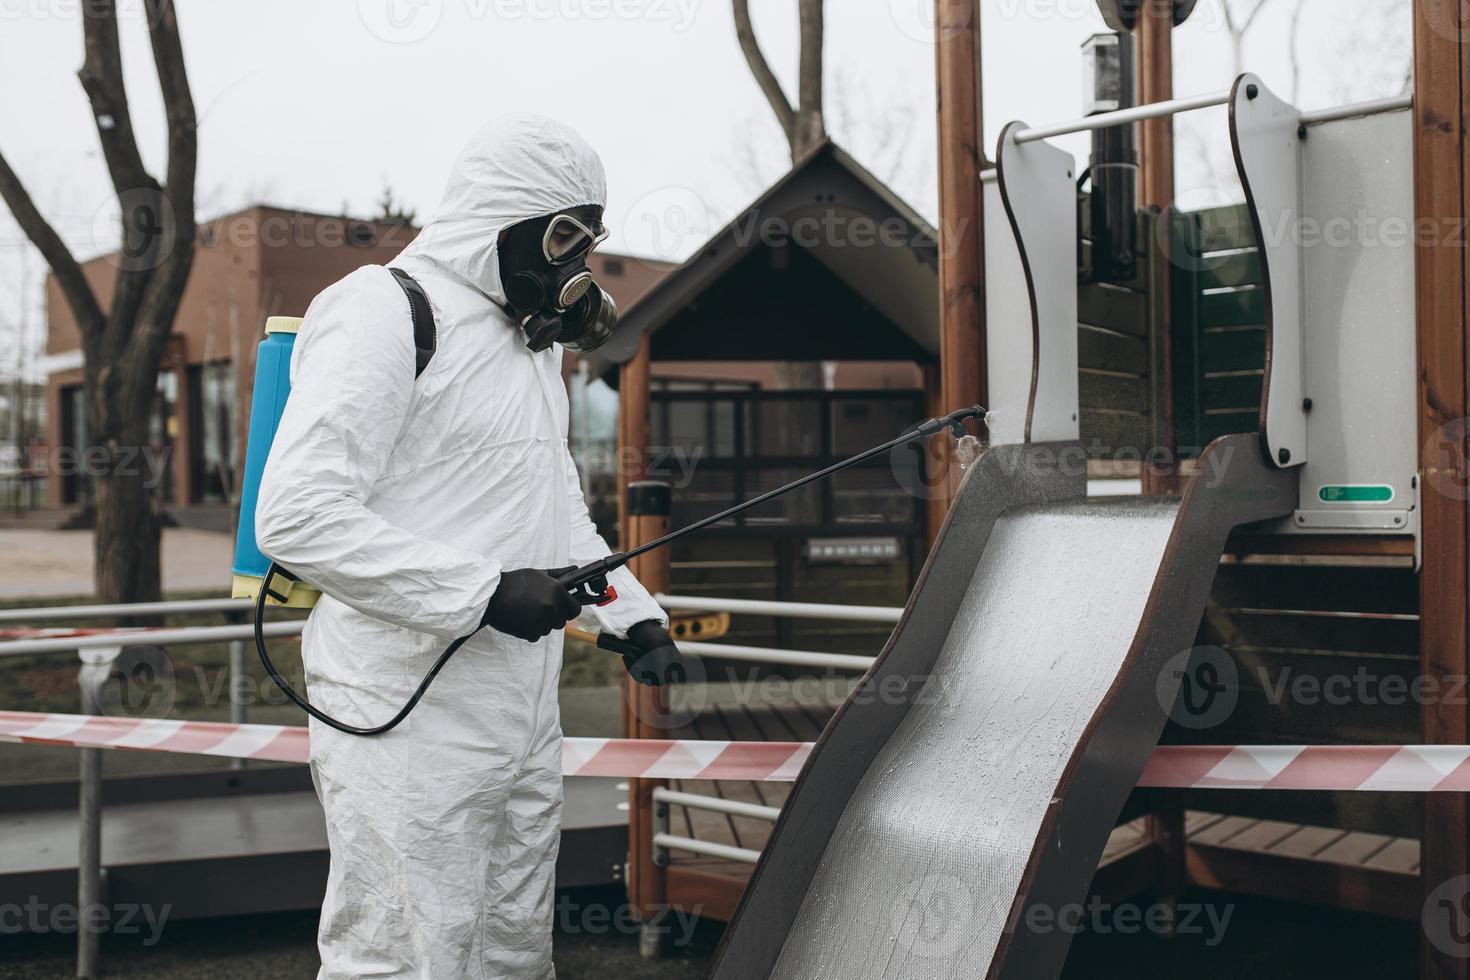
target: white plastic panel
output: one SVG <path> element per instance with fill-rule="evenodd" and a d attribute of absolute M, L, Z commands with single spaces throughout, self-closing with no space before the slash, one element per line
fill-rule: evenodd
<path fill-rule="evenodd" d="M 1297 235 L 1300 206 L 1301 141 L 1298 136 L 1300 111 L 1274 95 L 1256 75 L 1244 74 L 1237 80 L 1231 99 L 1231 134 L 1238 171 L 1252 215 L 1261 256 L 1267 308 L 1267 356 L 1262 435 L 1271 459 L 1277 466 L 1302 465 L 1308 458 L 1307 414 L 1303 407 L 1302 256 Z"/>
<path fill-rule="evenodd" d="M 1306 417 L 1310 455 L 1302 472 L 1299 510 L 1290 523 L 1296 532 L 1418 533 L 1415 478 L 1418 465 L 1415 317 L 1415 267 L 1411 113 L 1399 109 L 1309 125 L 1302 147 L 1301 242 L 1306 395 L 1313 407 Z"/>
<path fill-rule="evenodd" d="M 982 177 L 985 243 L 986 316 L 988 441 L 993 444 L 1018 444 L 1025 442 L 1025 424 L 1030 391 L 1032 349 L 1031 304 L 1019 251 L 1002 201 L 996 170 L 986 170 Z"/>
<path fill-rule="evenodd" d="M 1043 141 L 1018 144 L 1011 137 L 1025 126 L 1014 122 L 1002 133 L 998 154 L 998 179 L 986 185 L 985 205 L 988 365 L 992 419 L 990 430 L 992 443 L 1063 441 L 1078 439 L 1078 385 L 1075 164 L 1071 155 Z"/>

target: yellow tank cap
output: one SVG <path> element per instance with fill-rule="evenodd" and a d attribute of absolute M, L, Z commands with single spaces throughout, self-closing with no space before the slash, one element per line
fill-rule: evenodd
<path fill-rule="evenodd" d="M 297 333 L 304 318 L 283 316 L 272 316 L 267 318 L 265 328 L 265 334 L 278 333 Z"/>

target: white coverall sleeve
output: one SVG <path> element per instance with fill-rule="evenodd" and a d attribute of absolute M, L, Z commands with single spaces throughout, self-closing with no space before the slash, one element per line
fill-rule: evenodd
<path fill-rule="evenodd" d="M 500 563 L 391 524 L 365 505 L 406 423 L 415 377 L 415 351 L 403 292 L 383 269 L 368 267 L 350 276 L 314 300 L 298 334 L 291 367 L 292 389 L 264 470 L 256 512 L 257 542 L 264 553 L 323 592 L 366 615 L 402 627 L 450 638 L 473 632 L 499 583 Z"/>
<path fill-rule="evenodd" d="M 656 620 L 667 628 L 668 616 L 627 567 L 612 572 L 607 579 L 618 597 L 606 606 L 592 606 L 591 610 L 604 630 L 621 639 L 626 638 L 628 628 L 644 621 Z M 584 498 L 575 464 L 568 451 L 567 458 L 569 514 L 571 522 L 570 559 L 579 566 L 609 555 L 611 551 L 591 520 Z"/>

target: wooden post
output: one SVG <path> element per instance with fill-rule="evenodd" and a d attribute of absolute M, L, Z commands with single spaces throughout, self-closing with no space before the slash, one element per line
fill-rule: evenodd
<path fill-rule="evenodd" d="M 1465 217 L 1470 208 L 1465 153 L 1467 15 L 1463 0 L 1422 0 L 1414 5 L 1414 115 L 1417 344 L 1422 494 L 1421 526 L 1423 559 L 1420 575 L 1420 653 L 1422 674 L 1444 692 L 1470 672 L 1470 652 L 1467 648 L 1467 563 L 1470 559 L 1466 491 L 1467 339 Z M 1470 872 L 1470 814 L 1464 794 L 1425 794 L 1420 880 L 1426 895 Z M 1461 916 L 1465 892 L 1462 881 L 1449 910 L 1426 908 L 1421 947 L 1421 977 L 1466 980 L 1470 961 L 1435 942 L 1429 915 Z M 1463 699 L 1429 699 L 1421 708 L 1422 737 L 1426 743 L 1464 743 L 1470 740 L 1470 722 Z M 1447 925 L 1463 930 L 1462 920 Z"/>
<path fill-rule="evenodd" d="M 1150 465 L 1146 457 L 1142 470 L 1143 492 L 1154 496 L 1178 491 L 1178 468 L 1175 460 L 1176 440 L 1173 412 L 1172 336 L 1173 326 L 1169 275 L 1153 277 L 1149 286 L 1155 309 L 1163 311 L 1163 318 L 1156 320 L 1151 361 L 1154 391 L 1151 401 L 1156 419 L 1150 431 L 1157 446 L 1139 448 L 1164 451 L 1168 457 L 1158 465 Z M 1140 105 L 1163 101 L 1173 98 L 1172 34 L 1173 24 L 1172 3 L 1155 1 L 1143 3 L 1136 30 L 1138 45 L 1138 89 Z M 1175 196 L 1173 118 L 1168 116 L 1140 123 L 1140 203 L 1144 208 L 1169 209 Z M 1158 251 L 1163 247 L 1157 237 L 1151 247 Z M 1167 222 L 1161 227 L 1160 235 L 1170 234 Z M 1161 262 L 1153 267 L 1168 269 Z"/>
<path fill-rule="evenodd" d="M 629 893 L 640 919 L 640 952 L 647 957 L 656 957 L 664 951 L 666 930 L 662 919 L 667 903 L 666 867 L 655 860 L 652 838 L 659 821 L 652 795 L 655 788 L 666 784 L 662 780 L 634 779 L 630 780 L 629 861 Z M 668 482 L 641 481 L 628 484 L 625 503 L 629 516 L 629 540 L 634 547 L 666 534 L 670 529 L 671 492 Z M 624 676 L 624 718 L 629 720 L 628 738 L 669 738 L 672 734 L 661 720 L 669 718 L 666 689 L 640 685 Z M 668 592 L 670 581 L 669 551 L 665 547 L 633 559 L 629 569 L 650 593 Z"/>
<path fill-rule="evenodd" d="M 620 548 L 626 551 L 669 531 L 669 497 L 666 484 L 661 495 L 645 493 L 648 452 L 651 364 L 649 338 L 645 334 L 634 357 L 620 367 L 617 471 L 620 486 L 626 487 L 618 501 Z M 665 871 L 654 862 L 652 843 L 654 820 L 652 793 L 658 781 L 630 779 L 627 876 L 629 900 L 638 913 L 641 922 L 640 948 L 645 956 L 657 956 L 661 951 L 660 917 L 666 902 Z M 625 738 L 662 737 L 669 735 L 650 724 L 663 706 L 657 690 L 638 685 L 623 678 L 622 734 Z M 634 560 L 629 569 L 652 594 L 669 589 L 668 551 L 663 549 Z"/>
<path fill-rule="evenodd" d="M 619 373 L 617 436 L 618 449 L 616 465 L 618 487 L 643 479 L 647 471 L 651 378 L 651 359 L 649 339 L 645 333 L 634 357 L 620 366 Z M 620 548 L 626 551 L 630 546 L 626 495 L 618 493 L 618 521 Z"/>
<path fill-rule="evenodd" d="M 1155 419 L 1149 430 L 1156 445 L 1148 447 L 1141 470 L 1143 494 L 1162 495 L 1179 490 L 1173 410 L 1171 274 L 1167 250 L 1157 236 L 1150 246 L 1155 257 L 1148 267 L 1155 273 L 1149 278 L 1150 300 L 1154 312 L 1151 365 L 1153 389 L 1150 401 Z M 1146 104 L 1173 98 L 1172 55 L 1173 3 L 1144 2 L 1136 28 L 1139 104 Z M 1145 820 L 1146 833 L 1158 853 L 1156 889 L 1168 901 L 1176 899 L 1185 888 L 1185 811 L 1182 792 L 1165 790 L 1154 794 L 1154 803 Z M 1165 210 L 1172 204 L 1175 190 L 1172 116 L 1140 123 L 1140 172 L 1139 203 L 1144 207 Z M 1162 449 L 1168 458 L 1150 464 L 1152 452 Z M 1170 233 L 1165 225 L 1159 234 Z"/>
<path fill-rule="evenodd" d="M 980 173 L 984 166 L 981 80 L 980 11 L 978 0 L 935 0 L 939 193 L 940 401 L 943 413 L 971 404 L 986 404 L 985 286 L 984 277 L 983 205 Z M 942 438 L 942 472 L 952 489 L 958 476 L 952 464 L 953 444 Z M 947 507 L 928 507 L 929 539 L 934 539 Z"/>

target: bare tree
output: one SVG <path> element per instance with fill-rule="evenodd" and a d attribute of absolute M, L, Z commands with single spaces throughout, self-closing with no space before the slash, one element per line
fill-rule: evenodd
<path fill-rule="evenodd" d="M 1233 62 L 1233 75 L 1240 75 L 1244 62 L 1244 40 L 1264 8 L 1268 5 L 1269 0 L 1219 0 L 1226 28 L 1230 37 Z"/>
<path fill-rule="evenodd" d="M 97 598 L 111 603 L 157 599 L 161 585 L 159 508 L 137 456 L 147 447 L 159 369 L 192 263 L 195 239 L 196 115 L 186 73 L 178 25 L 172 0 L 144 0 L 153 58 L 165 109 L 168 155 L 165 178 L 161 184 L 144 167 L 134 133 L 124 82 L 115 0 L 95 0 L 83 6 L 84 62 L 77 75 L 89 100 L 103 154 L 122 213 L 122 245 L 110 306 L 104 310 L 67 245 L 38 209 L 5 158 L 0 155 L 0 194 L 23 231 L 45 258 L 80 328 L 88 420 L 97 460 L 94 575 Z"/>
<path fill-rule="evenodd" d="M 823 0 L 798 0 L 800 50 L 796 105 L 792 105 L 761 51 L 749 14 L 749 0 L 732 0 L 737 38 L 751 71 L 772 109 L 786 137 L 793 162 L 826 137 L 823 113 L 823 41 L 824 37 Z"/>

